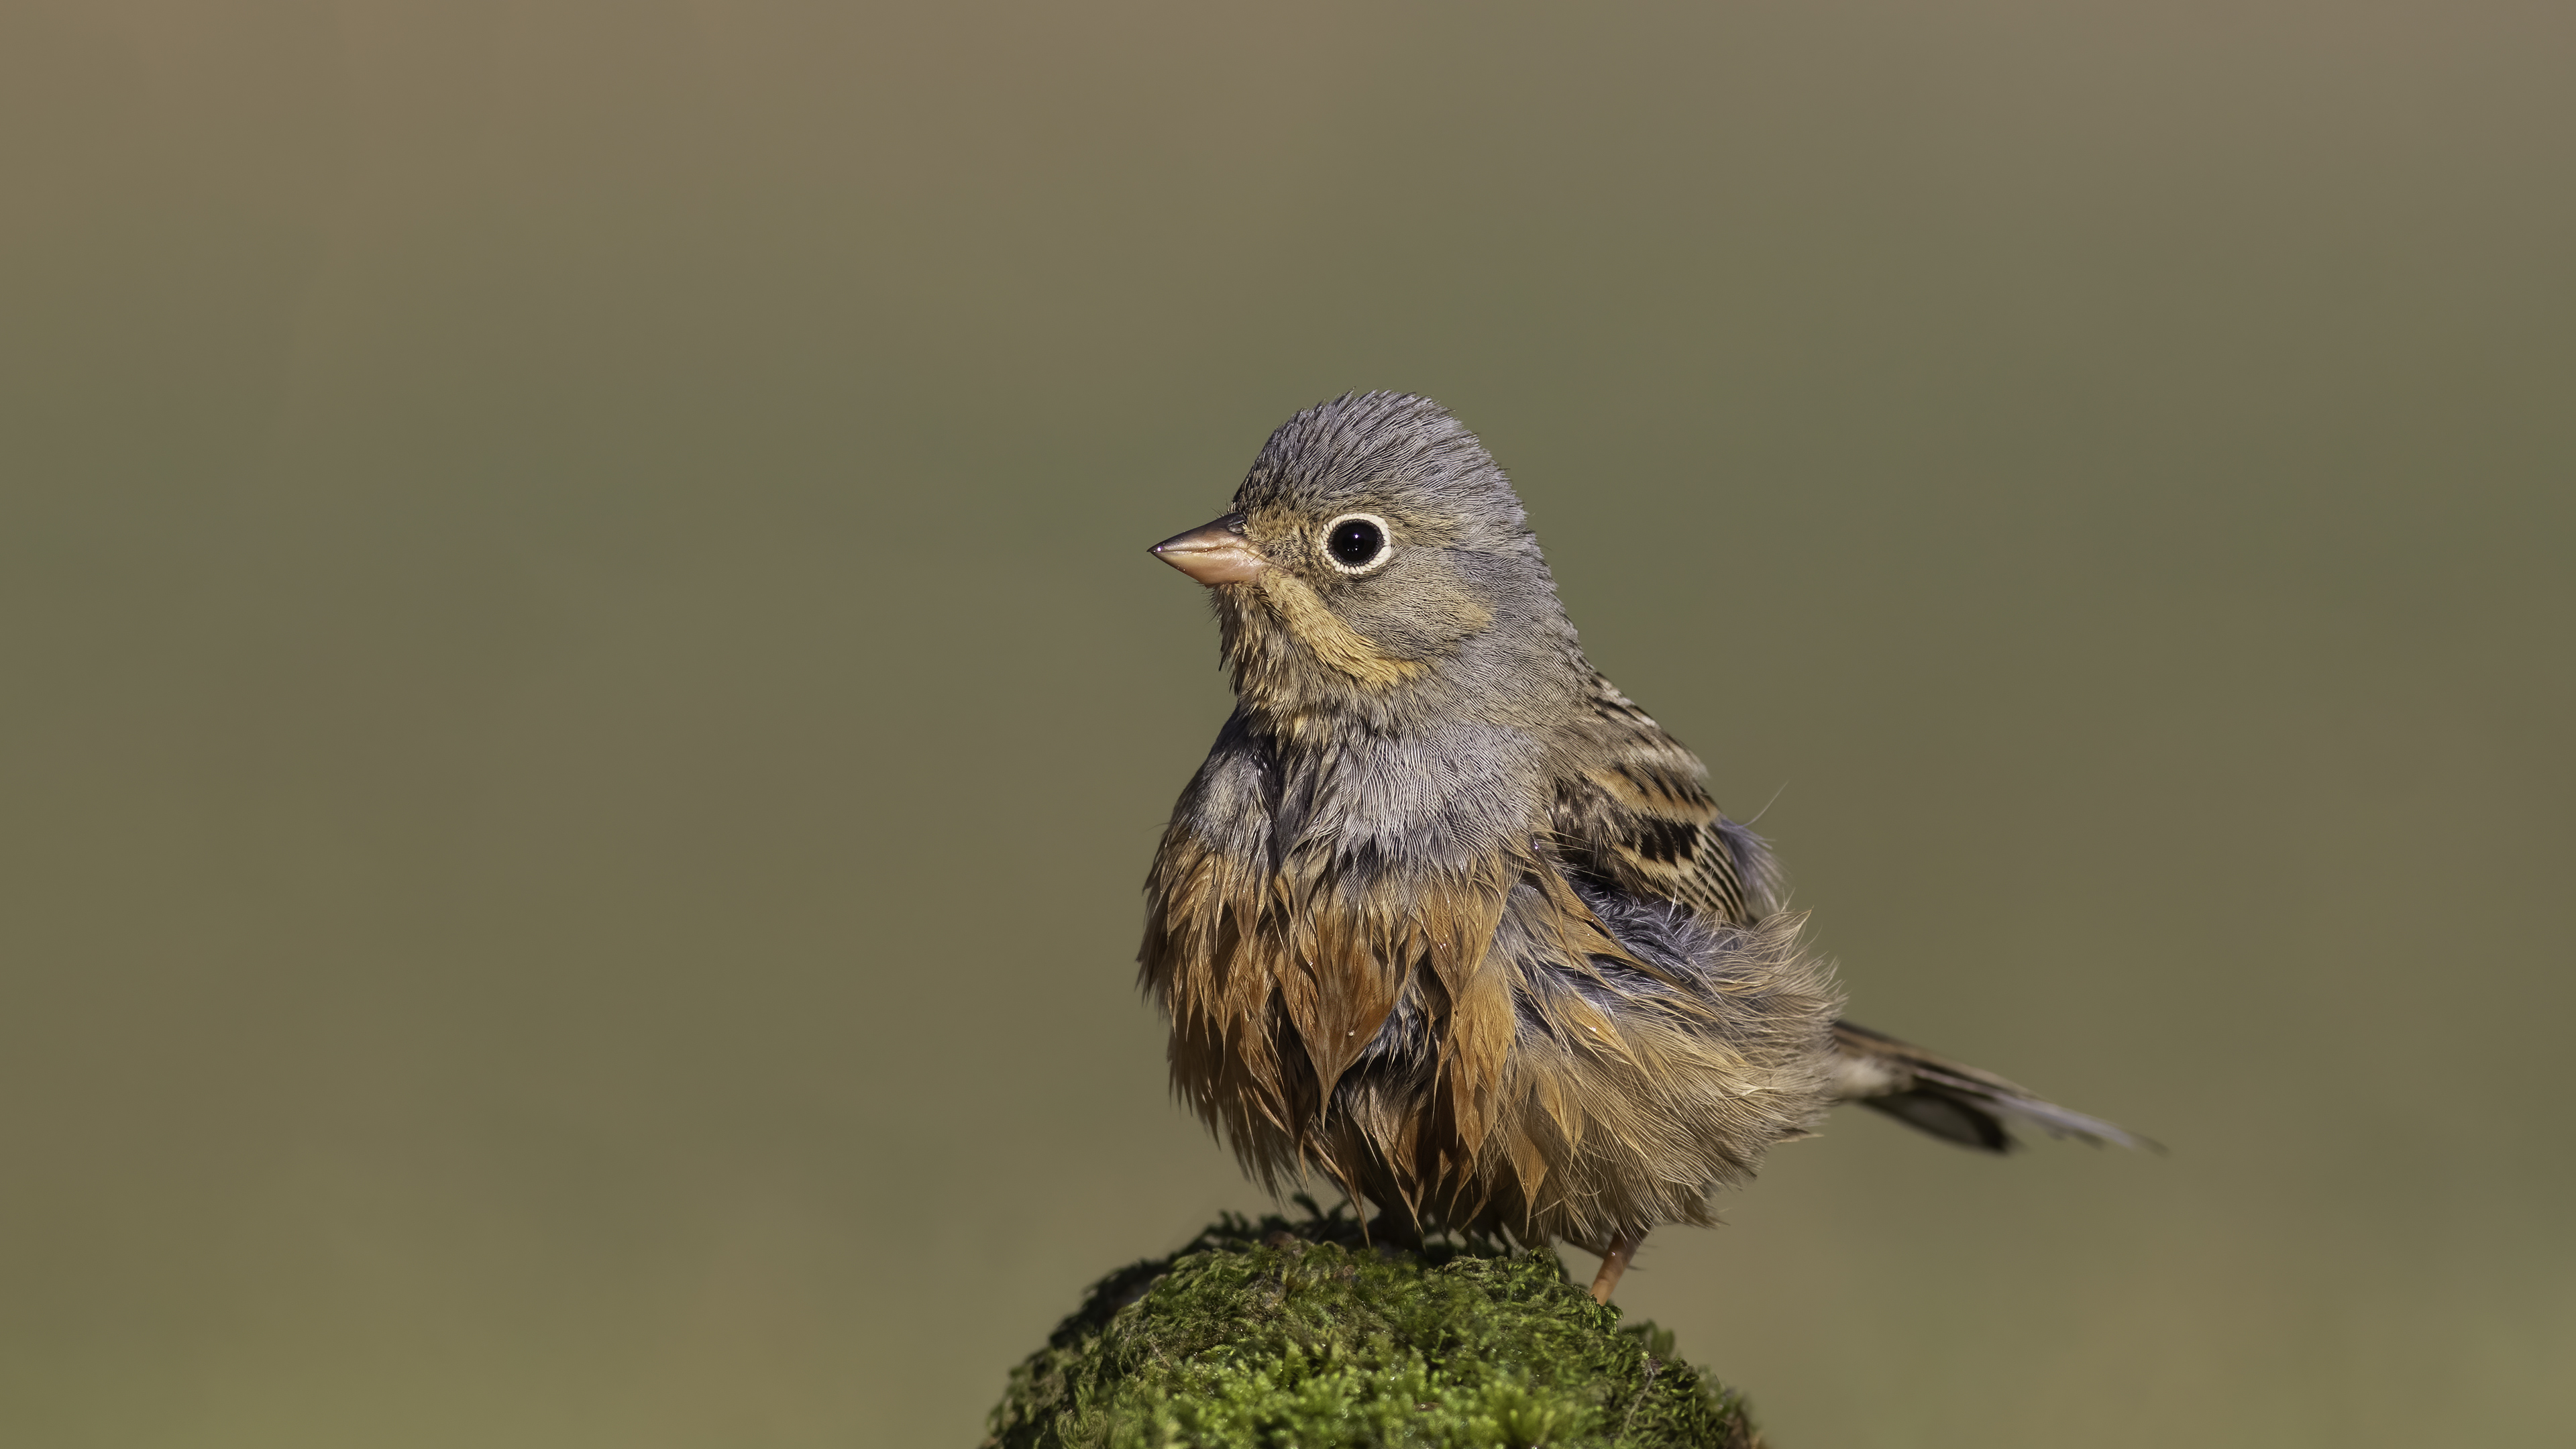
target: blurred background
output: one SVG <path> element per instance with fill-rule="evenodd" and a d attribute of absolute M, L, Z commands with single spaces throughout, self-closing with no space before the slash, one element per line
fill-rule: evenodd
<path fill-rule="evenodd" d="M 1261 1200 L 1164 1093 L 1159 1025 L 1131 986 L 1141 878 L 1160 825 L 1229 705 L 1200 591 L 1141 550 L 1216 513 L 1272 425 L 1345 388 L 1402 387 L 1446 400 L 1513 471 L 1596 662 L 1711 763 L 1721 800 L 1776 840 L 1863 1019 L 2169 1141 L 2165 1160 L 2054 1145 L 1996 1162 L 1848 1113 L 1726 1205 L 1729 1228 L 1658 1234 L 1621 1298 L 1750 1394 L 1782 1447 L 2565 1444 L 2576 1325 L 2567 1037 L 2576 702 L 2576 14 L 2551 3 L 2030 3 L 832 5 L 781 0 L 0 0 L 0 1440 L 37 1447 L 971 1445 L 1007 1371 L 1099 1275 Z"/>

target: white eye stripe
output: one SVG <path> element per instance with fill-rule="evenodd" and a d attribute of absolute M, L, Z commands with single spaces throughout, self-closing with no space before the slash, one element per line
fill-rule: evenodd
<path fill-rule="evenodd" d="M 1384 565 L 1393 555 L 1392 530 L 1383 517 L 1370 513 L 1352 512 L 1336 516 L 1324 525 L 1319 536 L 1320 550 L 1326 562 L 1341 574 L 1356 576 L 1373 572 Z M 1375 540 L 1374 552 L 1362 554 L 1355 562 L 1347 560 L 1339 545 L 1364 546 L 1372 532 Z M 1363 525 L 1363 530 L 1353 530 L 1350 537 L 1344 539 L 1343 532 L 1354 524 Z"/>

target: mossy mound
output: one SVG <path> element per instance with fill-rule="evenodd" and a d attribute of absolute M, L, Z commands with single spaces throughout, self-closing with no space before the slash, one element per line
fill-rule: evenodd
<path fill-rule="evenodd" d="M 1649 1323 L 1626 1325 L 1572 1282 L 1553 1253 L 1513 1253 L 1485 1241 L 1436 1242 L 1418 1251 L 1367 1245 L 1354 1219 L 1312 1212 L 1304 1219 L 1226 1217 L 1170 1258 L 1141 1262 L 1104 1278 L 1043 1349 L 1013 1371 L 1008 1392 L 992 1413 L 985 1449 L 1359 1449 L 1363 1446 L 1584 1446 L 1589 1449 L 1760 1449 L 1742 1398 L 1671 1356 L 1672 1337 Z"/>

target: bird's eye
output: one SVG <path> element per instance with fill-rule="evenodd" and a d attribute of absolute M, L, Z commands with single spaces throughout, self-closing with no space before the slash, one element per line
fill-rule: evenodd
<path fill-rule="evenodd" d="M 1353 573 L 1365 571 L 1383 560 L 1389 552 L 1385 522 L 1374 515 L 1348 514 L 1335 519 L 1327 525 L 1324 534 L 1325 551 L 1337 569 Z"/>

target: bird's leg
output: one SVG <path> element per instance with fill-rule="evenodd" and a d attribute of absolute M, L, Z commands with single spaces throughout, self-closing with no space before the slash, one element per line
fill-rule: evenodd
<path fill-rule="evenodd" d="M 1592 1287 L 1592 1296 L 1600 1303 L 1607 1305 L 1645 1235 L 1643 1230 L 1614 1238 L 1602 1256 L 1602 1262 Z"/>

